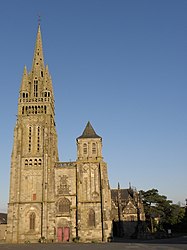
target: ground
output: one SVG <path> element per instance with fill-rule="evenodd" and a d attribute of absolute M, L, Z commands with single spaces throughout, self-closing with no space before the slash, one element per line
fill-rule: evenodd
<path fill-rule="evenodd" d="M 123 250 L 127 249 L 134 250 L 132 249 L 139 250 L 137 249 L 145 250 L 143 249 L 150 250 L 148 249 L 159 250 L 178 250 L 185 249 L 187 250 L 187 236 L 182 236 L 182 237 L 166 239 L 152 240 L 147 241 L 137 240 L 131 240 L 123 242 L 102 243 L 100 244 L 91 243 L 85 244 L 75 243 L 71 243 L 59 244 L 55 243 L 51 244 L 0 244 L 0 250 L 44 250 L 42 249 L 49 250 L 62 250 L 60 249 L 67 250 L 98 250 L 96 249 L 103 250 Z"/>

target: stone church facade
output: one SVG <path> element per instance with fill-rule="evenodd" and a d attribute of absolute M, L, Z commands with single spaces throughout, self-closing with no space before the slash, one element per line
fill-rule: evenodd
<path fill-rule="evenodd" d="M 46 240 L 49 242 L 64 242 L 78 240 L 83 242 L 90 241 L 106 241 L 110 237 L 112 232 L 111 209 L 111 193 L 108 180 L 107 165 L 103 160 L 102 153 L 102 138 L 96 134 L 89 121 L 80 137 L 77 138 L 77 159 L 73 162 L 60 162 L 58 157 L 57 136 L 55 123 L 54 98 L 52 82 L 48 67 L 44 65 L 44 61 L 42 45 L 41 31 L 39 25 L 38 29 L 31 72 L 27 72 L 26 66 L 24 70 L 19 93 L 17 120 L 14 131 L 14 140 L 11 158 L 10 189 L 9 196 L 7 234 L 6 241 L 13 243 L 35 242 Z"/>

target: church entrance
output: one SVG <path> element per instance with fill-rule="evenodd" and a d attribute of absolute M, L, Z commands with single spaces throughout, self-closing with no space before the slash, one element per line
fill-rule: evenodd
<path fill-rule="evenodd" d="M 68 242 L 69 241 L 70 233 L 70 228 L 68 227 L 58 227 L 57 231 L 58 241 L 59 242 Z"/>

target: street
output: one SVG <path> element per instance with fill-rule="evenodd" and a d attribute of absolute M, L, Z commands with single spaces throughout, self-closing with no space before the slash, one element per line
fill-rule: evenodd
<path fill-rule="evenodd" d="M 78 243 L 67 243 L 61 244 L 57 243 L 49 244 L 0 244 L 0 250 L 40 250 L 44 249 L 47 250 L 61 250 L 59 249 L 68 250 L 105 250 L 105 249 L 109 250 L 113 250 L 136 249 L 134 250 L 140 249 L 144 250 L 145 249 L 150 250 L 148 249 L 163 250 L 174 250 L 187 249 L 187 236 L 182 236 L 184 237 L 166 239 L 152 240 L 146 240 L 148 241 L 142 240 L 127 240 L 124 242 L 101 243 L 100 244 L 92 243 L 84 243 L 86 244 Z"/>

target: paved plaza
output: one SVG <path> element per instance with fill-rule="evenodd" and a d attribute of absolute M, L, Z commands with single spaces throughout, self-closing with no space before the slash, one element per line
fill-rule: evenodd
<path fill-rule="evenodd" d="M 138 241 L 117 242 L 107 243 L 102 243 L 98 244 L 92 243 L 83 244 L 79 243 L 67 243 L 61 244 L 57 243 L 49 244 L 0 244 L 0 250 L 44 250 L 42 249 L 49 250 L 102 250 L 123 250 L 127 249 L 134 250 L 132 249 L 139 250 L 137 249 L 146 250 L 152 249 L 155 250 L 178 250 L 185 249 L 187 250 L 187 237 L 184 236 L 179 238 L 165 239 L 160 240 Z"/>

